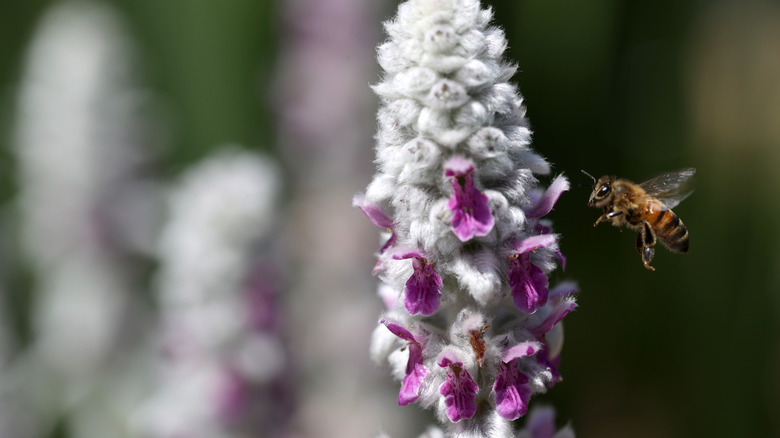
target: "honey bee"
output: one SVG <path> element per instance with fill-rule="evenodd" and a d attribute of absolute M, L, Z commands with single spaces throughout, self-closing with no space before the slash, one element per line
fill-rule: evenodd
<path fill-rule="evenodd" d="M 658 239 L 672 252 L 687 253 L 689 249 L 689 234 L 684 224 L 672 209 L 693 192 L 691 187 L 692 177 L 697 171 L 693 168 L 687 168 L 679 171 L 666 173 L 639 184 L 612 176 L 603 176 L 597 180 L 585 170 L 581 171 L 593 180 L 594 186 L 587 205 L 603 209 L 603 213 L 594 224 L 594 227 L 603 222 L 608 222 L 621 229 L 625 225 L 629 228 L 639 232 L 636 241 L 636 248 L 646 269 L 655 270 L 650 264 L 654 256 L 654 247 Z"/>

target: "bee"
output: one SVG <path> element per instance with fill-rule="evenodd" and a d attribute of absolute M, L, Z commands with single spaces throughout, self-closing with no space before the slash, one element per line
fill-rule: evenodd
<path fill-rule="evenodd" d="M 650 264 L 654 256 L 654 247 L 658 239 L 672 252 L 687 253 L 689 249 L 689 234 L 684 224 L 672 209 L 693 192 L 691 187 L 692 177 L 696 171 L 693 167 L 663 174 L 640 184 L 636 184 L 628 180 L 611 176 L 603 176 L 597 180 L 590 174 L 582 170 L 595 183 L 587 205 L 603 209 L 603 213 L 594 224 L 594 227 L 603 222 L 608 222 L 622 230 L 624 225 L 633 230 L 637 231 L 636 248 L 646 269 L 655 270 Z"/>

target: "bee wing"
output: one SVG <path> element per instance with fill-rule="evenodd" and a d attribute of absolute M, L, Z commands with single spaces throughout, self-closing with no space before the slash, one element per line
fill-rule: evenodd
<path fill-rule="evenodd" d="M 638 185 L 649 195 L 655 197 L 665 204 L 669 209 L 673 208 L 690 195 L 694 190 L 692 186 L 693 179 L 692 178 L 697 170 L 693 168 L 688 168 L 677 171 L 666 173 L 658 176 Z"/>

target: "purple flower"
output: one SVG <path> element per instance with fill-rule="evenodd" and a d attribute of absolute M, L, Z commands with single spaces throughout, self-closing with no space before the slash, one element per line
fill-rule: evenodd
<path fill-rule="evenodd" d="M 555 302 L 559 302 L 565 299 L 570 296 L 578 293 L 579 289 L 578 285 L 574 282 L 567 281 L 557 284 L 553 289 L 549 291 L 549 299 Z"/>
<path fill-rule="evenodd" d="M 542 321 L 536 325 L 529 328 L 529 330 L 535 337 L 540 337 L 551 330 L 559 322 L 571 311 L 575 309 L 577 306 L 573 299 L 569 298 L 570 299 L 564 299 L 554 305 L 549 311 Z"/>
<path fill-rule="evenodd" d="M 247 383 L 238 372 L 229 369 L 225 371 L 218 388 L 217 405 L 216 409 L 218 416 L 224 425 L 234 424 L 238 422 L 244 413 L 247 406 L 249 397 Z"/>
<path fill-rule="evenodd" d="M 553 234 L 544 234 L 530 237 L 515 244 L 515 252 L 510 258 L 510 267 L 508 273 L 508 283 L 512 290 L 513 299 L 516 307 L 525 313 L 533 313 L 540 307 L 546 304 L 548 297 L 548 279 L 542 270 L 530 261 L 529 252 L 555 244 L 557 236 Z"/>
<path fill-rule="evenodd" d="M 279 312 L 278 293 L 280 289 L 278 278 L 279 274 L 278 267 L 269 262 L 262 262 L 257 264 L 250 275 L 245 288 L 246 304 L 248 311 L 248 325 L 254 330 L 262 332 L 277 333 L 282 327 L 282 317 Z"/>
<path fill-rule="evenodd" d="M 540 220 L 535 224 L 534 229 L 534 234 L 540 235 L 543 234 L 553 234 L 552 228 L 549 221 L 544 220 Z M 562 270 L 565 271 L 567 259 L 559 248 L 556 248 L 555 253 Z"/>
<path fill-rule="evenodd" d="M 413 336 L 411 332 L 401 325 L 396 323 L 383 320 L 382 323 L 395 335 L 404 340 L 408 341 L 409 357 L 406 368 L 406 375 L 402 381 L 402 385 L 398 399 L 398 405 L 404 406 L 416 401 L 419 397 L 419 390 L 423 380 L 429 372 L 423 364 L 422 347 L 421 343 Z"/>
<path fill-rule="evenodd" d="M 387 242 L 380 248 L 379 252 L 382 253 L 395 243 L 396 237 L 393 227 L 393 220 L 383 212 L 381 208 L 373 204 L 368 203 L 363 195 L 356 195 L 353 199 L 353 206 L 360 208 L 373 224 L 386 229 L 391 235 Z"/>
<path fill-rule="evenodd" d="M 555 410 L 551 407 L 534 408 L 530 413 L 526 422 L 525 427 L 520 436 L 531 438 L 574 438 L 574 433 L 570 426 L 566 426 L 560 430 L 556 431 L 555 422 Z"/>
<path fill-rule="evenodd" d="M 397 290 L 390 286 L 386 284 L 381 284 L 379 288 L 378 293 L 384 305 L 387 310 L 393 309 L 398 298 L 399 294 Z"/>
<path fill-rule="evenodd" d="M 445 163 L 445 176 L 452 179 L 453 195 L 447 206 L 454 214 L 451 224 L 453 231 L 460 240 L 465 242 L 476 236 L 486 236 L 494 226 L 494 218 L 488 203 L 488 197 L 475 188 L 473 180 L 474 165 L 470 160 L 456 155 Z"/>
<path fill-rule="evenodd" d="M 447 417 L 453 422 L 458 422 L 463 419 L 467 419 L 473 417 L 476 412 L 476 394 L 479 388 L 473 379 L 463 365 L 452 352 L 446 350 L 439 356 L 438 365 L 443 368 L 447 368 L 445 382 L 439 387 L 439 393 L 444 396 Z"/>
<path fill-rule="evenodd" d="M 442 280 L 440 276 L 433 267 L 434 262 L 425 258 L 421 253 L 414 250 L 404 249 L 396 249 L 392 255 L 393 259 L 398 260 L 413 258 L 413 273 L 406 283 L 404 294 L 404 306 L 411 315 L 420 314 L 427 316 L 432 315 L 438 308 L 440 303 Z"/>
<path fill-rule="evenodd" d="M 550 372 L 552 376 L 552 378 L 546 386 L 551 387 L 562 380 L 562 376 L 559 370 L 561 357 L 560 354 L 551 359 L 549 352 L 549 348 L 545 345 L 539 352 L 537 356 L 538 363 L 542 366 L 547 368 Z"/>
<path fill-rule="evenodd" d="M 550 291 L 548 297 L 550 304 L 545 307 L 543 313 L 535 315 L 538 322 L 532 322 L 529 330 L 534 336 L 541 337 L 549 332 L 570 312 L 574 310 L 577 306 L 572 296 L 580 291 L 578 287 L 574 282 L 562 282 Z M 557 351 L 558 347 L 553 349 Z"/>
<path fill-rule="evenodd" d="M 552 373 L 552 377 L 547 386 L 551 387 L 562 379 L 559 369 L 561 358 L 560 354 L 563 340 L 562 329 L 559 323 L 568 313 L 576 308 L 576 304 L 570 296 L 579 292 L 578 286 L 572 282 L 564 282 L 549 291 L 548 303 L 541 311 L 536 314 L 530 324 L 529 331 L 543 343 L 542 347 L 536 355 L 536 359 L 540 365 L 547 368 Z"/>
<path fill-rule="evenodd" d="M 537 201 L 532 209 L 525 214 L 529 218 L 540 218 L 546 215 L 551 211 L 561 194 L 569 189 L 569 181 L 562 175 L 558 175 L 553 181 L 543 195 Z"/>
<path fill-rule="evenodd" d="M 541 348 L 541 344 L 534 342 L 523 342 L 505 351 L 502 358 L 493 388 L 495 392 L 496 410 L 499 415 L 509 420 L 514 420 L 522 416 L 527 412 L 531 389 L 528 384 L 529 378 L 519 371 L 517 364 L 519 358 L 535 354 Z"/>
<path fill-rule="evenodd" d="M 508 275 L 508 282 L 512 290 L 513 301 L 516 307 L 520 310 L 526 313 L 533 313 L 541 306 L 545 305 L 547 300 L 547 293 L 548 281 L 547 277 L 541 269 L 531 263 L 528 254 L 518 254 L 511 259 Z"/>
<path fill-rule="evenodd" d="M 526 217 L 530 219 L 537 219 L 534 229 L 536 234 L 548 234 L 552 233 L 552 229 L 548 221 L 543 220 L 539 221 L 538 219 L 546 215 L 550 212 L 562 193 L 568 190 L 570 186 L 568 180 L 562 175 L 558 175 L 553 181 L 543 195 L 534 200 L 534 206 L 526 213 Z M 563 271 L 566 267 L 566 258 L 558 247 L 555 253 Z"/>

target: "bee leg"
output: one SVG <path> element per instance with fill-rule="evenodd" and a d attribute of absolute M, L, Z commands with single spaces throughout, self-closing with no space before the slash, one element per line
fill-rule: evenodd
<path fill-rule="evenodd" d="M 611 211 L 610 213 L 606 214 L 607 218 L 609 218 L 610 219 L 624 214 L 624 212 L 622 211 Z M 621 222 L 618 226 L 620 232 L 621 231 L 622 233 L 622 228 L 623 224 Z"/>
<path fill-rule="evenodd" d="M 599 223 L 604 222 L 609 222 L 609 219 L 616 217 L 623 214 L 625 212 L 619 211 L 609 211 L 609 213 L 606 207 L 604 210 L 604 214 L 601 215 L 594 224 L 594 227 L 598 225 Z"/>
<path fill-rule="evenodd" d="M 636 244 L 636 249 L 640 254 L 645 268 L 651 270 L 655 270 L 655 268 L 649 265 L 654 256 L 654 247 L 656 243 L 656 236 L 651 226 L 645 221 L 643 221 L 641 230 L 637 237 Z"/>

